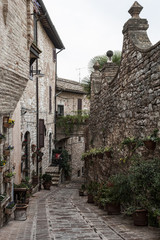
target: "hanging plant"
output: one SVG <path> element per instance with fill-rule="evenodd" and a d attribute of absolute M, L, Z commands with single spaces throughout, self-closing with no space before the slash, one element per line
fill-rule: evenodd
<path fill-rule="evenodd" d="M 4 117 L 3 120 L 3 126 L 6 128 L 13 128 L 15 122 L 16 121 L 8 117 Z"/>
<path fill-rule="evenodd" d="M 72 134 L 75 129 L 75 127 L 74 129 L 75 126 L 77 131 L 82 123 L 83 125 L 89 117 L 89 115 L 85 114 L 86 115 L 78 114 L 76 115 L 72 115 L 62 116 L 58 117 L 57 122 L 57 127 L 61 128 L 64 133 L 68 136 L 68 135 Z"/>
<path fill-rule="evenodd" d="M 5 138 L 5 135 L 4 135 L 0 133 L 0 145 L 2 143 Z"/>

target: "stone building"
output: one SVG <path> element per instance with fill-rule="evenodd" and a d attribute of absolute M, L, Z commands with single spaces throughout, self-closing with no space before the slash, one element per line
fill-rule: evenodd
<path fill-rule="evenodd" d="M 13 181 L 17 184 L 21 183 L 22 178 L 29 177 L 31 181 L 33 171 L 37 174 L 43 173 L 51 160 L 51 148 L 53 148 L 54 130 L 54 124 L 55 106 L 54 102 L 56 67 L 56 58 L 57 56 L 56 49 L 64 49 L 63 44 L 50 18 L 42 0 L 38 0 L 12 1 L 4 0 L 0 2 L 0 34 L 1 49 L 0 80 L 0 133 L 5 135 L 5 139 L 0 145 L 0 158 L 1 162 L 0 183 L 0 194 L 5 195 L 5 199 L 0 204 L 0 225 L 2 226 L 4 221 L 6 221 L 6 217 L 3 213 L 5 208 L 9 201 L 13 200 Z M 4 179 L 6 174 L 15 171 L 15 178 L 9 183 L 5 183 Z M 10 144 L 15 148 L 10 152 L 10 156 L 4 155 L 6 149 Z M 8 119 L 15 120 L 14 124 L 8 123 Z M 40 79 L 41 72 L 46 75 Z"/>
<path fill-rule="evenodd" d="M 86 95 L 81 84 L 75 81 L 68 80 L 66 79 L 58 78 L 57 82 L 56 91 L 56 105 L 57 117 L 70 115 L 85 114 L 83 113 L 88 114 L 89 112 L 90 103 L 89 100 Z M 81 125 L 81 127 L 77 129 L 76 126 L 74 129 L 72 133 L 66 134 L 65 135 L 64 129 L 60 128 L 59 128 L 56 123 L 56 148 L 59 149 L 66 149 L 68 152 L 70 156 L 71 163 L 71 178 L 75 180 L 76 179 L 80 178 L 83 174 L 84 168 L 84 163 L 81 159 L 82 154 L 85 150 L 85 146 L 84 133 L 85 125 Z"/>
<path fill-rule="evenodd" d="M 99 71 L 99 66 L 95 64 L 94 69 L 96 70 L 91 74 L 92 90 L 90 113 L 89 130 L 88 142 L 90 143 L 89 148 L 95 147 L 108 146 L 113 147 L 113 158 L 111 159 L 106 158 L 100 161 L 95 160 L 93 165 L 86 163 L 88 179 L 98 179 L 103 180 L 107 179 L 110 174 L 119 168 L 120 150 L 120 143 L 127 137 L 144 138 L 152 133 L 154 129 L 160 129 L 160 42 L 154 45 L 152 45 L 147 35 L 148 23 L 146 19 L 141 19 L 139 16 L 142 8 L 136 1 L 129 11 L 132 17 L 125 24 L 123 28 L 123 33 L 124 37 L 121 62 L 119 68 L 109 61 L 104 67 L 102 71 Z M 149 152 L 143 147 L 142 152 L 148 156 Z M 158 145 L 153 155 L 158 154 L 159 149 Z"/>

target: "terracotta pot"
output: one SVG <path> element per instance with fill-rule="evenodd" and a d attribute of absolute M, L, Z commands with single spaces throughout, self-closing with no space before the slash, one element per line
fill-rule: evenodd
<path fill-rule="evenodd" d="M 103 159 L 103 153 L 98 153 L 97 156 L 99 159 Z"/>
<path fill-rule="evenodd" d="M 13 208 L 9 209 L 10 208 L 5 208 L 5 214 L 10 215 L 15 211 L 16 207 L 16 204 Z"/>
<path fill-rule="evenodd" d="M 43 186 L 45 190 L 50 190 L 51 184 L 53 183 L 49 182 L 45 182 L 44 181 Z"/>
<path fill-rule="evenodd" d="M 10 156 L 10 150 L 4 150 L 3 153 L 4 156 Z"/>
<path fill-rule="evenodd" d="M 141 210 L 136 210 L 134 214 L 133 215 L 134 225 L 139 226 L 147 226 L 148 224 L 148 214 L 147 210 L 143 209 Z"/>
<path fill-rule="evenodd" d="M 2 172 L 4 168 L 4 166 L 0 166 L 0 172 Z"/>
<path fill-rule="evenodd" d="M 4 180 L 5 183 L 10 183 L 12 179 L 11 177 L 5 177 Z"/>
<path fill-rule="evenodd" d="M 112 152 L 111 151 L 107 151 L 103 153 L 109 158 L 112 158 Z"/>
<path fill-rule="evenodd" d="M 92 194 L 88 194 L 88 198 L 87 202 L 90 203 L 94 203 L 94 196 Z"/>
<path fill-rule="evenodd" d="M 107 203 L 107 209 L 108 215 L 119 215 L 121 211 L 120 207 L 120 203 Z"/>
<path fill-rule="evenodd" d="M 151 140 L 148 140 L 144 141 L 144 143 L 145 147 L 149 150 L 155 150 L 156 146 L 156 142 L 155 142 Z"/>
<path fill-rule="evenodd" d="M 79 190 L 79 196 L 85 196 L 84 191 L 83 190 Z"/>

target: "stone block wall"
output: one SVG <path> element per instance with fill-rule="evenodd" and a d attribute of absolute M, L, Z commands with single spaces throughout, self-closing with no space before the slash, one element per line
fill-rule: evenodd
<path fill-rule="evenodd" d="M 0 34 L 1 38 L 0 42 L 1 48 L 0 79 L 0 90 L 1 94 L 0 99 L 0 113 L 3 114 L 13 113 L 14 110 L 18 101 L 21 96 L 23 91 L 26 86 L 28 79 L 29 52 L 27 42 L 27 6 L 26 1 L 12 1 L 4 0 L 0 2 Z"/>
<path fill-rule="evenodd" d="M 56 137 L 57 141 L 59 141 L 57 144 L 57 148 L 60 147 L 65 148 L 71 156 L 71 177 L 74 181 L 82 177 L 83 173 L 84 166 L 84 162 L 82 161 L 81 160 L 82 155 L 85 150 L 85 141 L 84 136 L 86 125 L 86 124 L 77 125 L 75 124 L 73 131 L 70 135 L 66 136 L 65 132 L 64 134 L 64 129 L 59 127 L 56 127 Z M 77 115 L 78 105 L 78 99 L 82 99 L 82 112 L 85 111 L 89 114 L 89 110 L 90 102 L 85 93 L 81 84 L 77 82 L 66 79 L 63 79 L 59 78 L 57 82 L 57 98 L 56 103 L 57 109 L 58 111 L 58 105 L 60 105 L 64 106 L 64 116 L 69 115 Z"/>
<path fill-rule="evenodd" d="M 123 32 L 124 36 L 122 53 L 122 57 L 119 69 L 116 69 L 113 63 L 107 63 L 103 70 L 99 72 L 95 65 L 95 72 L 91 75 L 92 83 L 92 87 L 91 108 L 89 128 L 89 147 L 112 146 L 118 150 L 120 144 L 125 137 L 135 137 L 142 138 L 151 134 L 155 128 L 160 130 L 160 42 L 153 46 L 151 44 L 148 38 L 146 31 L 148 27 L 148 23 L 146 19 L 137 18 L 133 16 L 124 26 Z M 105 176 L 106 168 L 102 172 L 97 174 Z M 115 161 L 118 160 L 118 155 L 115 155 Z"/>

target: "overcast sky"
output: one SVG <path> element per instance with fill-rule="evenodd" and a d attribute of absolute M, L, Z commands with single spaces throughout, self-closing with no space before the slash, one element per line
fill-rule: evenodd
<path fill-rule="evenodd" d="M 124 23 L 131 17 L 128 11 L 133 4 L 135 0 L 43 0 L 53 23 L 65 47 L 63 51 L 58 54 L 58 77 L 64 78 L 77 81 L 82 80 L 85 76 L 89 75 L 88 70 L 88 64 L 91 58 L 98 55 L 105 54 L 107 50 L 122 50 L 122 46 L 123 38 L 122 31 Z M 153 45 L 160 40 L 160 0 L 138 0 L 139 4 L 144 7 L 140 15 L 143 18 L 147 18 L 149 24 L 148 35 Z"/>

